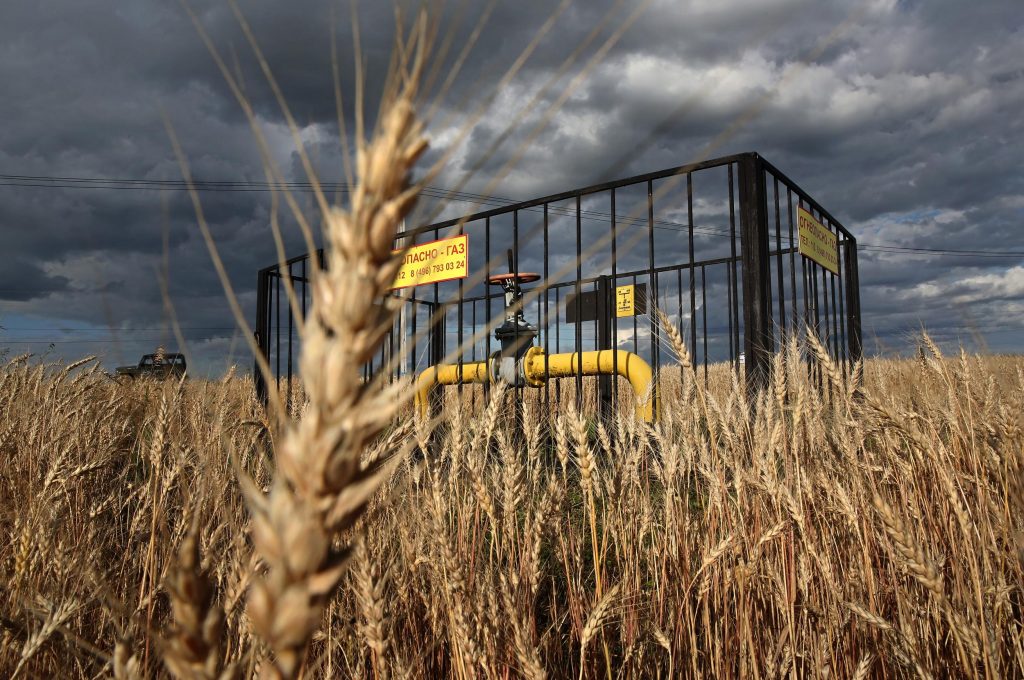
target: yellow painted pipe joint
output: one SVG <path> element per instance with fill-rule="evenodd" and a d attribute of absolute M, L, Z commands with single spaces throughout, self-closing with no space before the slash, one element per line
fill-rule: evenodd
<path fill-rule="evenodd" d="M 464 362 L 461 367 L 457 364 L 443 364 L 429 367 L 420 373 L 416 380 L 415 391 L 415 406 L 418 413 L 426 416 L 429 402 L 429 392 L 434 385 L 454 385 L 462 383 L 484 383 L 488 381 L 487 361 L 479 362 Z"/>
<path fill-rule="evenodd" d="M 653 372 L 650 366 L 636 354 L 621 350 L 602 350 L 579 353 L 565 353 L 546 355 L 541 347 L 533 347 L 526 354 L 523 361 L 524 377 L 529 385 L 543 385 L 546 377 L 553 378 L 573 377 L 578 373 L 586 376 L 607 375 L 618 375 L 627 379 L 633 389 L 637 402 L 636 408 L 637 416 L 648 423 L 654 422 L 656 414 L 655 409 L 656 396 L 653 385 Z"/>
<path fill-rule="evenodd" d="M 523 379 L 531 387 L 542 387 L 548 379 L 572 377 L 579 373 L 586 376 L 618 375 L 628 380 L 635 394 L 637 416 L 648 423 L 653 423 L 660 408 L 655 391 L 652 368 L 637 355 L 623 350 L 604 350 L 546 355 L 542 347 L 532 346 L 524 355 L 521 362 Z M 444 364 L 427 368 L 417 378 L 415 388 L 415 404 L 418 414 L 427 415 L 430 389 L 436 385 L 451 385 L 471 383 L 486 383 L 491 379 L 487 361 L 462 363 L 461 370 L 458 364 Z"/>

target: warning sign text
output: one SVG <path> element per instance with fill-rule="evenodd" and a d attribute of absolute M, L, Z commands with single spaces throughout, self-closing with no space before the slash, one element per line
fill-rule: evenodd
<path fill-rule="evenodd" d="M 798 215 L 799 252 L 835 274 L 839 274 L 838 251 L 838 237 L 807 211 L 803 206 L 798 206 Z"/>

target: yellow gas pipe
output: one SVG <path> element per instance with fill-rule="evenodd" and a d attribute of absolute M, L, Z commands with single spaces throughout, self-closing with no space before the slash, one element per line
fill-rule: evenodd
<path fill-rule="evenodd" d="M 655 420 L 654 396 L 652 392 L 652 371 L 649 365 L 637 355 L 623 350 L 603 350 L 578 353 L 564 353 L 549 355 L 546 362 L 543 347 L 530 347 L 522 358 L 523 373 L 526 383 L 534 387 L 544 386 L 546 377 L 555 378 L 572 377 L 576 375 L 582 357 L 581 375 L 589 376 L 618 374 L 628 380 L 637 398 L 636 415 L 649 424 Z M 418 411 L 425 416 L 427 411 L 429 390 L 435 385 L 453 385 L 461 383 L 484 383 L 490 379 L 486 361 L 464 363 L 461 368 L 462 375 L 460 380 L 458 365 L 443 364 L 426 369 L 417 378 L 415 400 Z"/>

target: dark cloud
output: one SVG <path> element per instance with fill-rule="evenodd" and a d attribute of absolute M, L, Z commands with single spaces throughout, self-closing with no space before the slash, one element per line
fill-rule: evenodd
<path fill-rule="evenodd" d="M 0 270 L 0 298 L 13 301 L 23 302 L 46 298 L 52 294 L 69 290 L 70 280 L 64 276 L 53 276 L 48 274 L 38 265 L 20 257 L 16 257 L 12 260 L 7 260 Z"/>
<path fill-rule="evenodd" d="M 466 191 L 481 191 L 497 176 L 491 195 L 526 198 L 683 163 L 700 156 L 758 150 L 828 207 L 864 243 L 955 249 L 1023 250 L 1024 178 L 1021 174 L 1024 92 L 1024 21 L 1014 0 L 971 3 L 873 0 L 858 14 L 846 2 L 699 0 L 654 2 L 580 80 L 575 76 L 606 40 L 629 20 L 637 3 L 573 2 L 555 22 L 517 76 L 496 92 L 494 86 L 554 11 L 548 0 L 500 1 L 430 122 L 434 145 L 426 160 L 439 160 L 480 106 L 480 117 L 434 184 L 453 187 L 469 172 Z M 178 180 L 182 177 L 165 126 L 171 124 L 197 179 L 264 181 L 264 158 L 238 105 L 188 17 L 176 2 L 8 2 L 1 25 L 0 175 Z M 219 371 L 228 357 L 244 358 L 223 293 L 187 195 L 180 191 L 23 186 L 33 182 L 0 180 L 0 230 L 7 259 L 0 271 L 0 318 L 5 326 L 120 328 L 118 356 L 150 348 L 153 337 L 130 329 L 165 327 L 173 308 L 203 369 Z M 860 258 L 865 327 L 888 346 L 902 346 L 907 333 L 926 325 L 952 341 L 971 324 L 997 348 L 1019 348 L 1024 332 L 1024 302 L 1019 259 L 900 255 L 864 249 Z M 240 4 L 301 129 L 320 176 L 343 180 L 331 68 L 331 32 L 336 30 L 347 128 L 353 128 L 353 45 L 348 4 L 325 0 L 287 3 L 253 0 Z M 275 260 L 269 195 L 259 191 L 204 191 L 203 208 L 232 284 L 251 318 L 256 270 Z M 196 15 L 252 103 L 272 159 L 288 180 L 305 180 L 280 108 L 227 2 L 194 1 Z M 358 7 L 368 103 L 379 99 L 395 34 L 391 3 L 363 2 Z M 437 91 L 485 10 L 486 3 L 445 3 L 441 32 L 452 30 L 450 48 L 433 81 Z M 684 258 L 687 249 L 671 231 L 657 232 L 658 258 Z M 281 220 L 289 254 L 305 249 L 293 219 Z M 566 73 L 555 73 L 596 27 L 599 31 Z M 700 252 L 718 253 L 714 237 L 697 237 Z M 701 219 L 721 225 L 721 207 L 708 206 Z M 551 243 L 554 253 L 572 240 L 559 231 Z M 302 211 L 316 215 L 309 194 L 299 194 Z M 93 346 L 59 345 L 65 354 L 85 353 Z M 459 202 L 442 213 L 449 217 L 473 206 Z M 546 112 L 564 95 L 565 100 L 550 121 Z M 366 105 L 367 125 L 372 125 L 376 108 Z M 418 3 L 403 2 L 406 19 Z"/>

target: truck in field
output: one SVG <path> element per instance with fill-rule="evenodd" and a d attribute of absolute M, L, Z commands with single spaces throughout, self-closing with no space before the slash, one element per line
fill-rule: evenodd
<path fill-rule="evenodd" d="M 131 380 L 145 378 L 160 380 L 173 379 L 181 379 L 186 373 L 187 369 L 185 355 L 178 353 L 159 354 L 147 354 L 142 357 L 137 365 L 117 367 L 115 371 L 115 377 L 120 380 Z"/>

